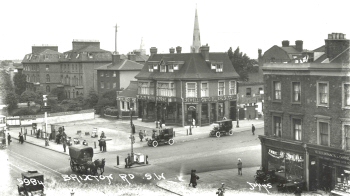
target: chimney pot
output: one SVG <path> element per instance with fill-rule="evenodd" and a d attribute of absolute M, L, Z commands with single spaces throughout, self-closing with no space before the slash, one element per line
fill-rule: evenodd
<path fill-rule="evenodd" d="M 112 55 L 112 64 L 117 64 L 120 60 L 120 55 L 116 52 L 115 51 Z"/>
<path fill-rule="evenodd" d="M 151 47 L 150 50 L 151 55 L 156 54 L 157 54 L 157 48 L 155 47 Z"/>
<path fill-rule="evenodd" d="M 296 40 L 295 43 L 296 50 L 300 51 L 301 53 L 303 50 L 303 41 L 301 40 Z"/>
<path fill-rule="evenodd" d="M 287 40 L 283 40 L 282 43 L 282 47 L 289 47 L 289 41 Z"/>
<path fill-rule="evenodd" d="M 175 50 L 174 48 L 170 48 L 169 51 L 171 54 L 174 54 Z"/>
<path fill-rule="evenodd" d="M 206 46 L 202 46 L 200 49 L 200 51 L 202 55 L 205 60 L 205 61 L 209 61 L 209 48 L 208 43 Z"/>
<path fill-rule="evenodd" d="M 176 47 L 176 51 L 179 55 L 181 53 L 182 47 L 178 46 Z"/>

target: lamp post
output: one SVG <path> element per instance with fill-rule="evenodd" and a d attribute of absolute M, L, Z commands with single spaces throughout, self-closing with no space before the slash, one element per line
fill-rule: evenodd
<path fill-rule="evenodd" d="M 133 109 L 131 106 L 130 111 L 130 118 L 131 132 L 130 136 L 131 144 L 131 159 L 130 161 L 132 165 L 134 160 L 133 145 L 134 140 L 133 137 L 134 139 L 133 132 L 133 128 L 132 115 Z"/>
<path fill-rule="evenodd" d="M 45 137 L 46 139 L 47 127 L 47 107 L 46 109 L 47 105 L 47 95 L 43 95 L 43 98 L 45 110 Z"/>
<path fill-rule="evenodd" d="M 239 105 L 237 105 L 237 116 L 236 114 L 237 123 L 236 127 L 239 128 Z"/>

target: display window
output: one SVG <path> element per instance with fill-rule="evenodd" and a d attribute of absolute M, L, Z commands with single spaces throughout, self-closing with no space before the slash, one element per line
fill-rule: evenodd
<path fill-rule="evenodd" d="M 345 169 L 341 167 L 337 167 L 336 170 L 336 177 L 335 190 L 338 191 L 349 193 L 350 193 L 350 169 Z"/>
<path fill-rule="evenodd" d="M 279 150 L 273 149 L 269 149 L 268 154 L 268 170 L 271 171 L 275 171 L 275 174 L 279 177 L 288 181 L 303 181 L 304 167 L 304 159 L 303 155 L 297 154 L 297 153 Z"/>

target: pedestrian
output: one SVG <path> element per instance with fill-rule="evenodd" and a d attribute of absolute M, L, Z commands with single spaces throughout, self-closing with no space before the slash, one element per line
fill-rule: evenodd
<path fill-rule="evenodd" d="M 193 122 L 192 120 L 193 124 L 193 127 L 197 126 L 196 125 L 196 121 L 193 117 Z"/>
<path fill-rule="evenodd" d="M 238 158 L 238 164 L 237 162 L 238 171 L 238 175 L 241 175 L 242 177 L 242 163 L 240 158 Z"/>
<path fill-rule="evenodd" d="M 189 185 L 190 187 L 192 183 L 192 187 L 195 188 L 196 188 L 197 184 L 197 180 L 200 178 L 196 175 L 196 170 L 191 170 L 191 176 Z"/>
<path fill-rule="evenodd" d="M 162 124 L 163 124 L 162 120 L 160 118 L 159 124 L 160 122 L 160 128 L 162 128 Z"/>
<path fill-rule="evenodd" d="M 20 132 L 19 135 L 19 141 L 22 145 L 24 141 L 24 139 L 23 134 Z"/>
<path fill-rule="evenodd" d="M 49 139 L 50 138 L 46 137 L 45 142 L 45 146 L 49 146 Z"/>
<path fill-rule="evenodd" d="M 85 146 L 87 146 L 87 143 L 85 139 L 82 144 Z"/>
<path fill-rule="evenodd" d="M 11 136 L 8 132 L 7 140 L 8 138 L 8 145 L 10 145 L 11 141 L 12 143 Z"/>
<path fill-rule="evenodd" d="M 135 134 L 135 127 L 133 123 L 131 129 L 132 127 L 132 134 Z"/>
<path fill-rule="evenodd" d="M 141 129 L 139 132 L 140 141 L 142 142 L 143 138 L 143 133 Z"/>
<path fill-rule="evenodd" d="M 105 134 L 102 130 L 101 136 L 99 137 L 104 138 L 105 138 Z"/>
<path fill-rule="evenodd" d="M 103 139 L 102 143 L 103 145 L 103 152 L 106 152 L 106 140 Z"/>
<path fill-rule="evenodd" d="M 100 149 L 101 152 L 102 150 L 102 140 L 101 142 L 102 138 L 102 136 L 100 140 L 98 140 Z"/>
<path fill-rule="evenodd" d="M 66 146 L 67 144 L 66 137 L 64 137 L 62 138 L 63 142 L 62 140 L 64 152 L 66 152 Z"/>
<path fill-rule="evenodd" d="M 39 138 L 40 134 L 40 129 L 38 129 L 37 132 L 37 138 Z"/>
<path fill-rule="evenodd" d="M 255 135 L 255 127 L 252 123 L 252 134 Z"/>

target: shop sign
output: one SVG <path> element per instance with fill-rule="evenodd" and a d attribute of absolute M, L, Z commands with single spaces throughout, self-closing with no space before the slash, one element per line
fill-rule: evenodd
<path fill-rule="evenodd" d="M 8 117 L 6 118 L 10 120 L 13 119 L 20 119 L 20 116 L 10 116 Z"/>
<path fill-rule="evenodd" d="M 194 103 L 199 102 L 199 98 L 184 98 L 184 102 L 189 102 Z"/>
<path fill-rule="evenodd" d="M 161 97 L 157 96 L 156 100 L 157 98 L 157 101 L 162 102 L 167 102 L 168 98 L 166 97 Z"/>
<path fill-rule="evenodd" d="M 322 159 L 331 161 L 342 164 L 349 165 L 350 165 L 350 156 L 348 155 L 344 155 L 335 153 L 327 152 L 316 150 L 314 150 L 314 153 L 318 155 Z"/>
<path fill-rule="evenodd" d="M 230 95 L 228 96 L 219 96 L 213 97 L 201 98 L 201 102 L 211 102 L 222 101 L 229 100 L 233 100 L 237 99 L 237 95 Z"/>
<path fill-rule="evenodd" d="M 298 154 L 294 154 L 289 152 L 280 151 L 278 152 L 271 149 L 270 148 L 268 154 L 273 157 L 279 159 L 284 159 L 296 162 L 303 162 L 304 160 L 302 156 Z"/>
<path fill-rule="evenodd" d="M 137 95 L 137 98 L 141 100 L 148 100 L 155 101 L 155 97 L 154 96 L 146 95 Z"/>

